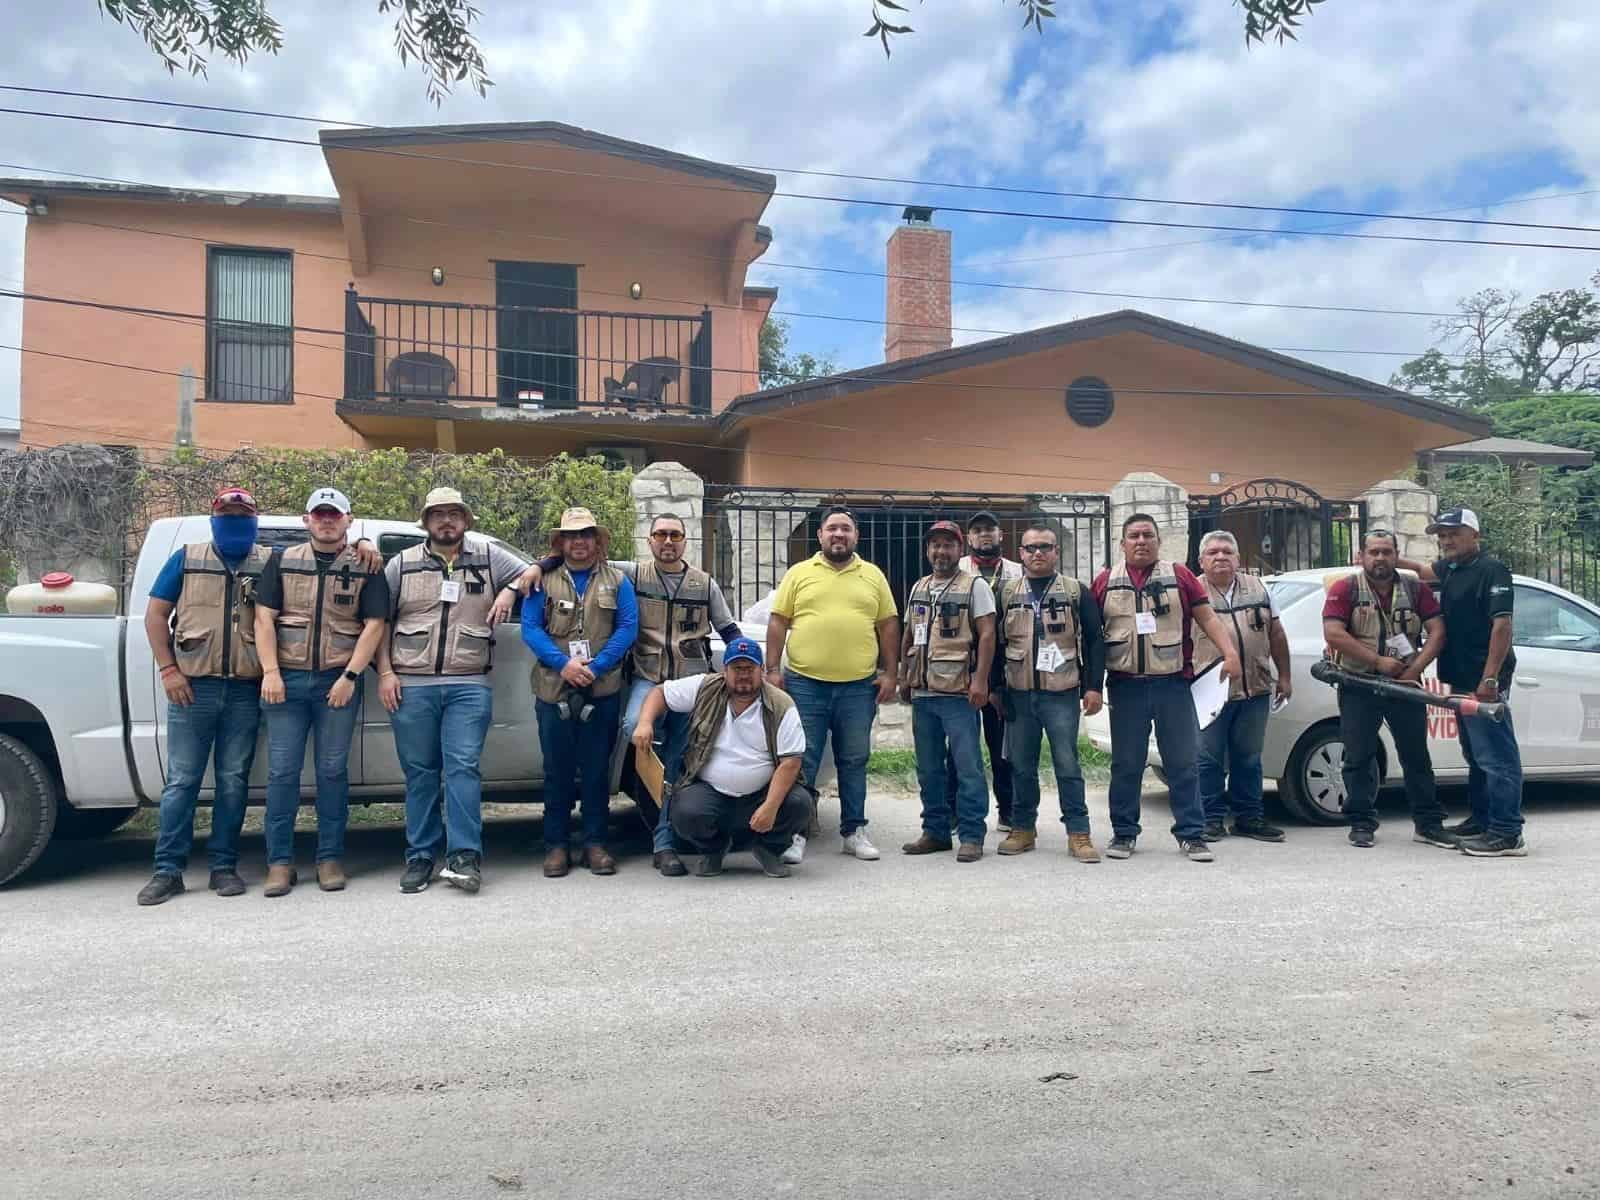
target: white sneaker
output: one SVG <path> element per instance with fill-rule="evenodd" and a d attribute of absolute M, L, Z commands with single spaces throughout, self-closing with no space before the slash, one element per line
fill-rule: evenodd
<path fill-rule="evenodd" d="M 880 853 L 867 836 L 864 830 L 858 830 L 843 839 L 842 853 L 852 855 L 858 859 L 871 861 L 880 859 Z"/>
<path fill-rule="evenodd" d="M 782 854 L 781 859 L 784 864 L 795 865 L 802 863 L 807 838 L 800 834 L 795 834 L 791 844 Z"/>

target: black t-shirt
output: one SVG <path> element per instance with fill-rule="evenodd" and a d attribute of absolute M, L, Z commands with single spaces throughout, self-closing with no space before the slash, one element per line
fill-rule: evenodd
<path fill-rule="evenodd" d="M 1446 628 L 1446 645 L 1438 660 L 1438 678 L 1457 692 L 1474 692 L 1484 677 L 1494 617 L 1513 614 L 1513 581 L 1507 566 L 1482 553 L 1462 564 L 1440 559 L 1432 568 L 1440 583 L 1440 601 Z M 1502 691 L 1509 685 L 1515 662 L 1514 651 L 1508 651 L 1498 678 Z"/>
<path fill-rule="evenodd" d="M 359 599 L 356 618 L 363 621 L 374 618 L 387 620 L 389 615 L 389 590 L 386 576 L 381 570 L 368 575 Z M 282 550 L 277 550 L 263 569 L 256 588 L 257 600 L 264 607 L 281 610 L 283 605 L 281 570 Z M 328 553 L 313 551 L 319 573 L 324 573 L 338 556 L 338 552 Z"/>

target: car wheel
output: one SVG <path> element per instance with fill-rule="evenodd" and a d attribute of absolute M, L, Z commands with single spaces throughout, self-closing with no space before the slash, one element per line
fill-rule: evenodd
<path fill-rule="evenodd" d="M 52 772 L 35 752 L 16 738 L 0 734 L 0 884 L 4 884 L 25 870 L 39 857 L 52 836 L 56 822 L 59 788 Z"/>
<path fill-rule="evenodd" d="M 1284 778 L 1280 782 L 1280 796 L 1286 809 L 1294 815 L 1310 823 L 1322 825 L 1338 825 L 1346 823 L 1344 808 L 1346 797 L 1342 775 L 1343 741 L 1337 724 L 1327 724 L 1308 731 L 1300 740 L 1290 757 Z"/>
<path fill-rule="evenodd" d="M 129 821 L 138 811 L 138 807 L 80 809 L 74 808 L 63 800 L 59 805 L 55 824 L 54 837 L 67 840 L 92 840 L 107 836 Z"/>

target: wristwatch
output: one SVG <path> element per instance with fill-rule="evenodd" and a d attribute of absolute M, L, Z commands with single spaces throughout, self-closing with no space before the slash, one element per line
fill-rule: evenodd
<path fill-rule="evenodd" d="M 347 669 L 343 673 L 343 678 L 354 683 L 359 683 L 361 676 L 357 673 Z"/>
<path fill-rule="evenodd" d="M 1487 685 L 1492 686 L 1497 692 L 1499 689 L 1498 679 L 1494 677 L 1486 677 L 1480 681 L 1480 687 Z"/>

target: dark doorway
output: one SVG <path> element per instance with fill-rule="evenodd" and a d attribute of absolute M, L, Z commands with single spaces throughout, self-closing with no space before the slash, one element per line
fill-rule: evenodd
<path fill-rule="evenodd" d="M 520 404 L 539 404 L 546 408 L 577 408 L 578 401 L 577 265 L 497 261 L 495 267 L 497 316 L 498 400 L 502 406 L 514 407 Z"/>
<path fill-rule="evenodd" d="M 1267 575 L 1296 570 L 1348 565 L 1366 527 L 1366 503 L 1359 500 L 1329 500 L 1297 482 L 1277 479 L 1259 479 L 1241 483 L 1218 495 L 1191 497 L 1188 504 L 1190 523 L 1189 565 L 1198 568 L 1199 546 L 1205 534 L 1219 529 L 1233 534 L 1239 544 L 1242 567 L 1248 572 Z"/>

